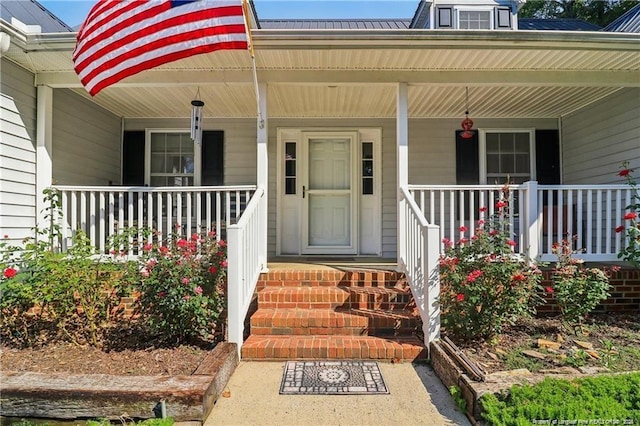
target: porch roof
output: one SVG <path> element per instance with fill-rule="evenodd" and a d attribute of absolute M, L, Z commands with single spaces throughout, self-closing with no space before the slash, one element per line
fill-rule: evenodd
<path fill-rule="evenodd" d="M 395 82 L 409 82 L 409 117 L 459 117 L 463 114 L 465 86 L 469 86 L 471 114 L 477 118 L 556 118 L 570 113 L 616 91 L 640 85 L 640 36 L 636 34 L 589 32 L 557 32 L 519 31 L 509 32 L 417 30 L 253 30 L 259 81 L 268 82 L 269 117 L 336 117 L 395 118 Z M 245 51 L 220 51 L 184 59 L 130 77 L 98 94 L 93 101 L 121 117 L 186 117 L 190 113 L 186 107 L 199 87 L 208 115 L 225 118 L 255 117 L 255 100 L 250 55 Z M 12 34 L 12 46 L 5 56 L 36 74 L 35 83 L 73 90 L 83 96 L 89 97 L 72 69 L 71 53 L 75 45 L 75 33 L 33 34 L 26 35 L 2 21 L 2 30 Z"/>

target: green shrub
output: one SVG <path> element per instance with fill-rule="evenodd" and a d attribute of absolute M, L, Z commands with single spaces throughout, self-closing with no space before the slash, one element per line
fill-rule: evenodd
<path fill-rule="evenodd" d="M 115 277 L 114 265 L 102 262 L 84 233 L 78 232 L 74 235 L 72 247 L 65 253 L 61 252 L 61 235 L 58 225 L 59 193 L 53 190 L 47 190 L 44 197 L 49 206 L 45 211 L 50 225 L 44 229 L 36 229 L 36 238 L 26 238 L 23 247 L 9 246 L 4 242 L 0 243 L 2 277 L 0 279 L 0 306 L 2 338 L 25 347 L 54 340 L 63 340 L 81 344 L 88 343 L 94 346 L 99 346 L 105 324 L 110 318 L 114 307 L 118 305 L 123 291 Z"/>
<path fill-rule="evenodd" d="M 224 240 L 216 241 L 215 232 L 202 236 L 194 233 L 189 240 L 174 234 L 161 244 L 157 241 L 144 244 L 136 269 L 130 279 L 135 290 L 140 293 L 137 304 L 140 315 L 139 320 L 149 326 L 152 333 L 167 343 L 174 344 L 185 343 L 194 338 L 210 339 L 215 329 L 218 318 L 223 308 L 224 279 L 226 274 L 226 244 Z"/>
<path fill-rule="evenodd" d="M 610 421 L 619 424 L 638 424 L 640 420 L 640 372 L 620 375 L 592 377 L 576 379 L 571 381 L 567 380 L 548 378 L 535 385 L 515 385 L 507 392 L 498 395 L 486 394 L 481 397 L 482 415 L 489 425 L 529 425 L 541 420 L 590 421 Z"/>
<path fill-rule="evenodd" d="M 500 200 L 495 205 L 495 214 L 484 220 L 487 210 L 486 206 L 480 209 L 480 219 L 473 235 L 469 239 L 464 235 L 469 230 L 464 226 L 460 228 L 461 238 L 455 243 L 444 239 L 445 250 L 439 261 L 440 268 L 442 323 L 446 332 L 462 340 L 484 339 L 488 341 L 500 333 L 505 325 L 513 324 L 519 319 L 530 315 L 535 312 L 535 306 L 542 300 L 537 295 L 540 289 L 541 273 L 535 264 L 529 262 L 514 253 L 515 243 L 512 239 L 508 220 L 511 201 L 509 197 L 509 188 L 506 184 L 502 189 Z"/>
<path fill-rule="evenodd" d="M 573 252 L 570 241 L 564 240 L 554 244 L 552 250 L 558 257 L 558 261 L 552 271 L 553 288 L 547 289 L 553 296 L 560 311 L 562 323 L 571 327 L 580 326 L 586 317 L 600 302 L 608 297 L 610 272 L 618 269 L 614 267 L 610 268 L 585 267 L 582 260 L 573 258 Z"/>

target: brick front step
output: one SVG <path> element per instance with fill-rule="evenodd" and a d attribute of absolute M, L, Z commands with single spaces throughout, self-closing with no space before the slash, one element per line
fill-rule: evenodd
<path fill-rule="evenodd" d="M 369 359 L 394 362 L 407 362 L 426 357 L 427 352 L 422 342 L 417 337 L 394 337 L 386 338 L 366 336 L 266 336 L 251 335 L 244 343 L 242 350 L 242 356 L 243 360 L 265 361 L 288 360 L 360 359 Z"/>
<path fill-rule="evenodd" d="M 292 287 L 268 287 L 258 291 L 258 308 L 295 309 L 332 309 L 344 305 L 348 300 L 350 295 L 348 291 L 342 289 L 337 287 L 304 287 L 300 288 Z"/>
<path fill-rule="evenodd" d="M 411 335 L 419 325 L 419 321 L 414 315 L 412 311 L 387 311 L 364 309 L 340 309 L 336 311 L 312 309 L 268 309 L 260 308 L 251 316 L 251 334 L 256 335 L 338 335 L 361 336 L 367 335 L 384 336 Z"/>
<path fill-rule="evenodd" d="M 293 308 L 306 309 L 333 309 L 338 307 L 362 309 L 403 310 L 408 308 L 412 300 L 412 293 L 394 288 L 376 287 L 361 287 L 333 286 L 331 287 L 266 287 L 258 292 L 258 303 L 260 308 L 268 308 L 289 309 Z"/>

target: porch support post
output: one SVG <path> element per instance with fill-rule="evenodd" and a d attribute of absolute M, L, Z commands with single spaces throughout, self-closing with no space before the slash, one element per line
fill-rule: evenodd
<path fill-rule="evenodd" d="M 36 134 L 36 222 L 39 228 L 47 226 L 44 221 L 44 216 L 45 202 L 43 196 L 43 191 L 52 185 L 52 122 L 53 100 L 53 89 L 49 86 L 39 85 L 37 88 L 37 111 Z"/>
<path fill-rule="evenodd" d="M 399 82 L 397 90 L 397 110 L 396 123 L 397 155 L 397 225 L 397 259 L 399 266 L 402 262 L 406 262 L 405 244 L 406 240 L 405 229 L 405 218 L 401 214 L 400 203 L 404 202 L 401 193 L 400 188 L 408 185 L 408 96 L 407 83 Z"/>
<path fill-rule="evenodd" d="M 537 259 L 539 252 L 539 239 L 540 231 L 538 212 L 538 185 L 537 181 L 528 181 L 523 184 L 526 196 L 525 199 L 525 213 L 524 218 L 525 234 L 527 237 L 527 245 L 526 249 L 527 257 L 531 260 Z"/>
<path fill-rule="evenodd" d="M 257 126 L 257 186 L 263 188 L 264 192 L 263 196 L 265 200 L 265 204 L 268 205 L 268 142 L 267 99 L 267 83 L 258 83 L 259 101 L 259 110 Z M 267 270 L 268 228 L 268 208 L 261 209 L 261 216 L 259 229 L 260 237 L 258 240 L 262 246 L 259 250 L 261 260 L 262 270 L 266 272 Z"/>

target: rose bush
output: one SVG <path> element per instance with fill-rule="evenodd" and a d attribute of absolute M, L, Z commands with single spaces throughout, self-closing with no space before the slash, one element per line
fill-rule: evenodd
<path fill-rule="evenodd" d="M 467 237 L 468 228 L 464 227 L 459 228 L 462 236 L 458 242 L 444 240 L 445 249 L 439 260 L 441 288 L 440 300 L 444 332 L 466 341 L 479 339 L 490 340 L 494 338 L 502 331 L 503 327 L 535 312 L 535 306 L 542 300 L 539 296 L 541 273 L 536 264 L 528 261 L 514 252 L 515 243 L 509 232 L 510 226 L 508 220 L 510 205 L 508 184 L 501 190 L 501 197 L 495 206 L 495 214 L 485 219 L 487 208 L 480 208 L 480 219 L 473 234 Z"/>
<path fill-rule="evenodd" d="M 618 176 L 623 177 L 631 188 L 631 203 L 625 207 L 626 212 L 622 219 L 624 223 L 616 228 L 616 232 L 620 233 L 624 233 L 627 242 L 625 246 L 618 255 L 618 257 L 630 263 L 635 267 L 640 269 L 640 194 L 633 174 L 634 170 L 629 168 L 629 162 L 624 162 Z"/>
<path fill-rule="evenodd" d="M 139 295 L 137 302 L 139 320 L 148 325 L 152 334 L 168 343 L 177 344 L 196 338 L 210 339 L 216 328 L 217 322 L 224 305 L 224 279 L 226 275 L 226 244 L 224 240 L 217 241 L 214 232 L 205 235 L 193 234 L 189 239 L 173 235 L 161 244 L 157 242 L 144 244 L 137 265 L 130 279 Z"/>

